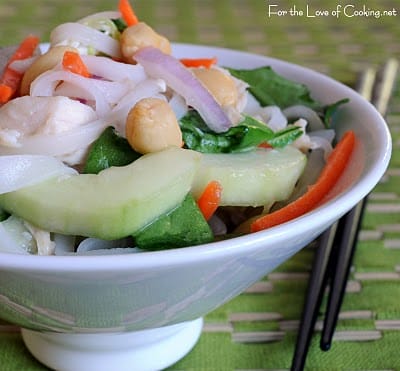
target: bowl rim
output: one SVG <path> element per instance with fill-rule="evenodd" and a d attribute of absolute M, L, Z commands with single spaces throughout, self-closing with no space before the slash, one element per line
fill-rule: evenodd
<path fill-rule="evenodd" d="M 202 55 L 206 52 L 211 54 L 244 60 L 249 59 L 260 65 L 273 65 L 276 70 L 292 70 L 303 79 L 307 77 L 319 78 L 323 85 L 328 84 L 340 90 L 356 105 L 360 105 L 372 115 L 373 120 L 380 129 L 379 134 L 379 141 L 381 145 L 377 156 L 379 160 L 370 169 L 362 179 L 349 189 L 345 190 L 340 196 L 341 202 L 332 199 L 306 214 L 289 222 L 276 226 L 264 231 L 253 233 L 227 240 L 177 249 L 127 254 L 64 256 L 46 256 L 13 254 L 0 252 L 0 269 L 9 269 L 52 272 L 71 271 L 112 271 L 119 269 L 151 268 L 211 259 L 222 256 L 227 257 L 234 255 L 238 249 L 246 249 L 249 253 L 263 245 L 267 248 L 283 242 L 287 239 L 294 236 L 301 227 L 303 234 L 312 231 L 312 226 L 319 225 L 329 225 L 336 217 L 344 214 L 357 202 L 363 198 L 373 189 L 385 172 L 390 160 L 392 147 L 390 131 L 384 119 L 370 102 L 349 87 L 325 74 L 291 62 L 251 52 L 213 46 L 184 43 L 172 43 L 173 54 L 178 56 L 189 51 Z M 46 50 L 48 44 L 44 42 L 41 46 L 42 50 Z"/>

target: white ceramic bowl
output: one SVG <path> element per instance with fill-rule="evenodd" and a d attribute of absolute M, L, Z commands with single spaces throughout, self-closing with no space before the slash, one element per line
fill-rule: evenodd
<path fill-rule="evenodd" d="M 324 103 L 331 103 L 346 97 L 350 98 L 350 103 L 344 106 L 337 128 L 339 137 L 347 129 L 353 129 L 358 139 L 351 167 L 333 193 L 332 198 L 317 209 L 291 222 L 260 232 L 226 241 L 188 248 L 128 255 L 96 256 L 27 256 L 0 254 L 0 317 L 22 327 L 25 344 L 35 357 L 50 367 L 62 370 L 153 370 L 165 368 L 183 357 L 197 341 L 201 332 L 202 318 L 209 312 L 236 296 L 305 246 L 373 189 L 386 170 L 391 155 L 391 140 L 385 122 L 373 106 L 351 89 L 325 76 L 302 67 L 262 56 L 223 49 L 179 44 L 174 46 L 174 55 L 181 57 L 217 56 L 220 64 L 237 68 L 253 68 L 269 64 L 278 72 L 289 78 L 307 84 L 311 89 L 313 96 Z"/>

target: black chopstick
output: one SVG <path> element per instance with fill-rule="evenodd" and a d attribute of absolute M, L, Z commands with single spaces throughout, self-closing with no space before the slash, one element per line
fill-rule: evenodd
<path fill-rule="evenodd" d="M 329 276 L 328 273 L 329 271 L 328 266 L 331 259 L 332 253 L 338 222 L 336 222 L 318 238 L 318 246 L 315 251 L 313 263 L 305 300 L 305 305 L 301 319 L 299 332 L 291 369 L 293 371 L 298 371 L 303 370 L 306 358 L 316 322 L 318 318 L 320 308 Z"/>
<path fill-rule="evenodd" d="M 328 284 L 334 272 L 338 254 L 336 245 L 341 233 L 343 230 L 343 224 L 337 221 L 318 238 L 318 245 L 316 249 L 313 261 L 300 324 L 295 351 L 291 367 L 291 371 L 299 371 L 303 370 L 307 356 L 309 347 L 311 340 L 319 314 L 320 307 Z M 365 70 L 358 84 L 358 90 L 366 99 L 372 99 L 372 89 L 375 79 L 375 72 L 371 69 Z M 329 320 L 333 324 L 333 329 L 336 325 L 336 321 Z M 324 343 L 328 342 L 325 339 Z"/>
<path fill-rule="evenodd" d="M 320 348 L 325 351 L 330 349 L 334 332 L 343 300 L 357 242 L 367 198 L 365 198 L 320 236 L 315 254 L 310 277 L 294 355 L 291 368 L 292 371 L 298 371 L 303 370 L 308 352 L 309 347 L 325 291 L 329 283 L 330 288 L 320 344 Z M 385 115 L 397 73 L 399 63 L 390 58 L 376 76 L 374 69 L 367 69 L 361 77 L 358 84 L 358 92 L 372 102 L 381 114 Z M 377 83 L 375 77 L 379 78 Z"/>
<path fill-rule="evenodd" d="M 362 200 L 339 221 L 340 239 L 336 248 L 336 253 L 331 262 L 335 268 L 331 270 L 331 275 L 330 290 L 320 343 L 320 348 L 325 351 L 330 349 L 334 332 L 337 322 L 339 313 L 343 300 L 348 279 L 357 242 L 366 203 L 367 203 L 367 196 Z M 374 80 L 373 87 L 371 93 L 371 85 L 366 86 L 366 74 L 358 89 L 362 95 L 368 97 L 382 116 L 386 115 L 388 105 L 396 78 L 398 67 L 398 62 L 394 59 L 389 59 L 377 73 Z"/>
<path fill-rule="evenodd" d="M 330 291 L 328 296 L 327 309 L 325 314 L 320 343 L 320 348 L 325 351 L 330 349 L 334 332 L 337 322 L 339 313 L 343 300 L 356 246 L 364 209 L 366 203 L 367 196 L 361 201 L 339 220 L 339 226 L 340 232 L 337 237 L 339 237 L 334 250 L 336 252 L 330 261 L 331 267 L 329 266 L 331 274 L 329 286 L 330 286 Z"/>

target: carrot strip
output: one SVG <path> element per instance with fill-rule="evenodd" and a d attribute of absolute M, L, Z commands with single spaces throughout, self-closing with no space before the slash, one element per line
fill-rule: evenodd
<path fill-rule="evenodd" d="M 128 26 L 132 26 L 138 23 L 139 21 L 132 7 L 129 2 L 129 0 L 119 0 L 118 7 L 118 9 L 120 12 L 124 21 L 125 21 Z"/>
<path fill-rule="evenodd" d="M 66 51 L 64 54 L 63 58 L 62 63 L 64 69 L 76 74 L 78 74 L 84 77 L 90 77 L 90 74 L 87 68 L 79 54 L 76 52 L 70 51 Z"/>
<path fill-rule="evenodd" d="M 216 64 L 217 62 L 217 58 L 213 57 L 214 58 L 181 58 L 180 61 L 187 67 L 202 67 L 209 68 Z"/>
<path fill-rule="evenodd" d="M 17 60 L 21 60 L 26 59 L 32 56 L 37 47 L 39 43 L 39 38 L 35 36 L 30 35 L 23 40 L 20 44 L 17 49 L 14 53 L 10 58 L 7 64 L 4 69 L 3 73 L 0 79 L 0 103 L 5 103 L 11 99 L 16 93 L 19 89 L 23 74 L 14 70 L 10 67 L 11 63 Z"/>
<path fill-rule="evenodd" d="M 272 146 L 268 143 L 266 142 L 264 142 L 258 145 L 259 148 L 263 148 L 270 149 L 274 147 Z"/>
<path fill-rule="evenodd" d="M 217 181 L 212 181 L 208 183 L 203 192 L 197 200 L 197 204 L 203 215 L 206 220 L 209 220 L 214 213 L 217 209 L 220 204 L 222 192 L 221 184 Z"/>
<path fill-rule="evenodd" d="M 347 131 L 342 138 L 337 144 L 331 153 L 329 157 L 326 165 L 315 183 L 309 187 L 306 193 L 291 203 L 278 210 L 260 217 L 253 221 L 250 228 L 252 232 L 260 231 L 291 220 L 300 216 L 310 211 L 318 205 L 318 204 L 337 182 L 347 165 L 355 145 L 355 135 L 353 131 Z"/>

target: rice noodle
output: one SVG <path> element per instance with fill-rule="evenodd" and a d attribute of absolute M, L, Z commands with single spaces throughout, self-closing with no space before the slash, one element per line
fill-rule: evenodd
<path fill-rule="evenodd" d="M 147 76 L 142 66 L 138 64 L 135 65 L 118 62 L 106 57 L 87 55 L 82 55 L 81 57 L 91 74 L 111 81 L 122 81 L 126 79 L 132 80 L 133 82 L 138 83 L 144 80 L 148 77 Z"/>
<path fill-rule="evenodd" d="M 95 29 L 82 24 L 69 22 L 60 25 L 53 29 L 50 35 L 50 40 L 51 46 L 68 44 L 69 41 L 77 42 L 86 47 L 91 47 L 103 53 L 115 58 L 120 58 L 121 55 L 119 42 L 111 37 Z"/>
<path fill-rule="evenodd" d="M 104 115 L 110 110 L 110 106 L 104 96 L 104 92 L 100 88 L 99 84 L 97 84 L 95 79 L 86 78 L 86 77 L 66 71 L 60 70 L 51 70 L 43 73 L 36 78 L 31 84 L 30 93 L 31 96 L 50 96 L 54 95 L 56 88 L 61 81 L 66 81 L 78 87 L 83 90 L 94 100 L 96 113 L 100 116 Z"/>
<path fill-rule="evenodd" d="M 103 112 L 96 111 L 100 114 L 105 114 L 113 105 L 117 104 L 124 95 L 133 88 L 128 82 L 123 83 L 121 82 L 117 82 L 98 80 L 93 79 L 90 83 L 90 87 L 95 87 L 95 90 L 99 92 L 107 102 L 108 106 L 103 103 L 106 108 Z M 55 88 L 53 95 L 61 96 L 65 96 L 73 98 L 78 98 L 84 101 L 90 101 L 94 98 L 90 90 L 86 87 L 86 83 L 79 84 L 79 86 L 70 82 L 63 82 Z M 96 102 L 95 107 L 99 104 Z"/>
<path fill-rule="evenodd" d="M 333 148 L 332 143 L 335 137 L 335 131 L 332 129 L 328 129 L 324 130 L 320 130 L 312 132 L 309 133 L 310 140 L 312 144 L 312 149 L 321 148 L 324 152 L 324 158 L 327 159 Z"/>
<path fill-rule="evenodd" d="M 185 116 L 188 111 L 188 107 L 183 97 L 176 93 L 173 93 L 172 96 L 169 101 L 169 104 L 174 112 L 178 120 L 179 120 L 184 116 Z"/>
<path fill-rule="evenodd" d="M 93 20 L 110 19 L 116 19 L 121 18 L 121 13 L 117 11 L 101 11 L 103 12 L 98 12 L 87 16 L 77 21 L 80 23 L 85 23 L 89 22 Z"/>
<path fill-rule="evenodd" d="M 65 165 L 60 161 L 53 157 L 40 155 L 17 155 L 13 156 L 0 156 L 0 194 L 10 192 L 39 183 L 51 177 L 78 174 L 75 170 Z"/>
<path fill-rule="evenodd" d="M 61 133 L 50 135 L 39 134 L 26 137 L 20 140 L 20 147 L 10 147 L 0 146 L 0 155 L 33 154 L 40 154 L 50 156 L 60 157 L 78 150 L 85 149 L 94 141 L 98 138 L 105 128 L 113 122 L 104 119 L 100 119 Z"/>
<path fill-rule="evenodd" d="M 295 106 L 288 107 L 283 110 L 283 114 L 287 117 L 288 120 L 298 119 L 301 118 L 305 119 L 308 123 L 308 131 L 312 131 L 324 129 L 325 127 L 321 119 L 316 112 L 312 109 L 306 106 L 302 105 L 293 105 Z"/>
<path fill-rule="evenodd" d="M 111 113 L 107 117 L 108 121 L 112 122 L 117 131 L 123 136 L 125 136 L 125 126 L 126 118 L 130 110 L 136 103 L 142 99 L 149 97 L 158 97 L 160 93 L 164 93 L 166 90 L 166 85 L 164 81 L 160 79 L 148 79 L 141 82 L 132 90 L 125 95 L 116 106 L 112 109 Z"/>
<path fill-rule="evenodd" d="M 278 131 L 284 129 L 287 125 L 288 122 L 281 109 L 277 106 L 268 106 L 260 109 L 259 114 L 265 123 L 274 131 Z"/>
<path fill-rule="evenodd" d="M 53 240 L 55 245 L 54 254 L 55 255 L 64 255 L 67 253 L 73 253 L 75 249 L 75 243 L 76 237 L 71 235 L 65 235 L 57 233 L 53 233 Z"/>
<path fill-rule="evenodd" d="M 12 236 L 7 230 L 4 226 L 3 223 L 0 223 L 0 252 L 2 253 L 6 253 L 21 254 L 28 255 L 29 253 L 18 244 Z"/>
<path fill-rule="evenodd" d="M 33 57 L 22 59 L 16 60 L 10 63 L 10 68 L 17 72 L 21 73 L 21 74 L 25 72 L 32 64 L 38 57 L 37 56 L 33 56 Z"/>

